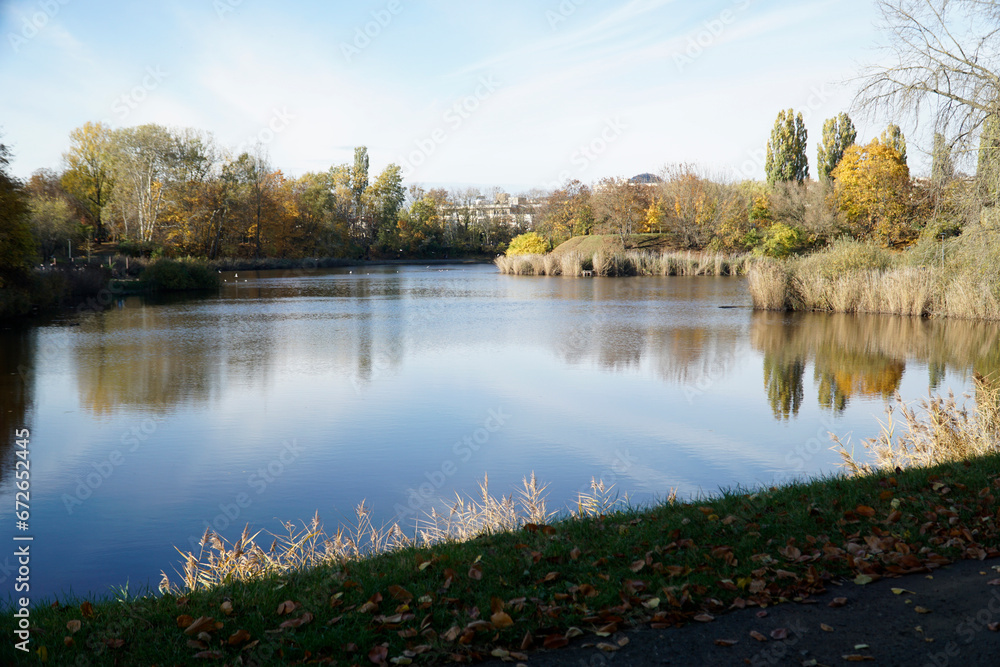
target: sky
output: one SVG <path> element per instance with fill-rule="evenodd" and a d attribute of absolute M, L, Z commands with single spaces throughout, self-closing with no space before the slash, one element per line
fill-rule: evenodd
<path fill-rule="evenodd" d="M 40 168 L 60 170 L 71 131 L 88 121 L 104 121 L 114 128 L 150 123 L 209 131 L 221 145 L 235 152 L 261 141 L 275 166 L 291 177 L 353 161 L 354 146 L 367 145 L 373 174 L 392 162 L 401 166 L 407 185 L 502 187 L 512 192 L 552 188 L 569 178 L 591 183 L 604 177 L 656 172 L 671 164 L 694 163 L 707 175 L 763 179 L 764 148 L 778 111 L 790 107 L 803 113 L 809 133 L 811 174 L 824 119 L 850 109 L 860 70 L 880 57 L 878 19 L 872 0 L 471 0 L 384 0 L 338 1 L 190 0 L 141 3 L 109 0 L 0 0 L 0 133 L 15 155 L 10 170 L 21 178 Z M 852 113 L 861 142 L 878 135 L 887 122 Z"/>

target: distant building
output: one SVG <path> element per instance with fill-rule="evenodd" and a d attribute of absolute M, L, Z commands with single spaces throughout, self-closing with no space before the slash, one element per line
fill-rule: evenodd
<path fill-rule="evenodd" d="M 663 179 L 656 175 L 647 172 L 633 176 L 629 181 L 633 183 L 645 185 L 655 185 L 663 182 Z"/>
<path fill-rule="evenodd" d="M 453 204 L 448 204 L 441 207 L 442 218 L 449 223 L 461 223 L 467 216 L 470 223 L 481 225 L 488 220 L 495 223 L 504 223 L 514 227 L 530 227 L 541 203 L 526 198 L 511 196 L 506 193 L 498 193 L 492 202 L 482 195 L 469 205 Z"/>

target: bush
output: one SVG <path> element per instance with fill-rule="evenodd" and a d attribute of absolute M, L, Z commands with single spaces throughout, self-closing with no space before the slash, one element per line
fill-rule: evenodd
<path fill-rule="evenodd" d="M 148 289 L 155 291 L 175 291 L 209 289 L 216 289 L 219 284 L 218 274 L 212 272 L 204 262 L 189 259 L 175 260 L 160 258 L 149 264 L 139 277 L 140 282 Z"/>
<path fill-rule="evenodd" d="M 865 243 L 845 237 L 835 241 L 833 244 L 822 250 L 799 260 L 798 274 L 813 274 L 827 278 L 835 278 L 854 271 L 887 270 L 893 263 L 893 258 L 890 252 L 873 244 Z"/>
<path fill-rule="evenodd" d="M 756 253 L 775 258 L 784 258 L 802 249 L 806 241 L 805 236 L 802 231 L 797 228 L 779 222 L 773 224 L 765 230 L 759 243 L 755 249 Z"/>
<path fill-rule="evenodd" d="M 506 252 L 508 256 L 514 255 L 545 254 L 549 249 L 549 245 L 547 240 L 539 234 L 535 232 L 530 232 L 520 235 L 511 240 L 510 244 Z"/>

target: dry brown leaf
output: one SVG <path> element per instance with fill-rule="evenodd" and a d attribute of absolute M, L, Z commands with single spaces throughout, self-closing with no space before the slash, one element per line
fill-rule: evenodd
<path fill-rule="evenodd" d="M 849 662 L 874 661 L 875 659 L 874 657 L 865 655 L 857 654 L 848 654 L 846 655 L 842 655 L 842 659 Z"/>
<path fill-rule="evenodd" d="M 194 617 L 184 614 L 186 615 L 179 615 L 176 619 L 176 623 L 179 628 L 186 628 L 190 626 L 194 621 Z"/>
<path fill-rule="evenodd" d="M 738 641 L 731 639 L 715 639 L 714 642 L 715 645 L 725 647 L 730 647 L 735 645 Z"/>
<path fill-rule="evenodd" d="M 787 638 L 788 632 L 786 628 L 776 628 L 770 632 L 770 638 L 777 640 L 783 640 Z"/>
<path fill-rule="evenodd" d="M 692 620 L 705 623 L 710 622 L 715 620 L 715 617 L 713 615 L 706 613 L 701 613 L 694 616 Z"/>
<path fill-rule="evenodd" d="M 869 518 L 875 516 L 876 510 L 870 506 L 864 505 L 859 505 L 855 508 L 855 512 L 859 515 Z"/>
<path fill-rule="evenodd" d="M 94 612 L 92 604 L 88 601 L 81 603 L 80 609 L 82 614 L 84 618 L 93 618 Z"/>
<path fill-rule="evenodd" d="M 834 632 L 834 628 L 831 626 L 821 622 L 820 627 L 824 632 Z"/>
<path fill-rule="evenodd" d="M 296 609 L 297 605 L 294 601 L 287 600 L 279 604 L 276 612 L 278 616 L 285 615 L 291 613 Z"/>
<path fill-rule="evenodd" d="M 603 642 L 601 642 L 596 644 L 595 648 L 607 652 L 613 652 L 618 651 L 620 647 L 616 645 Z"/>
<path fill-rule="evenodd" d="M 220 610 L 227 616 L 233 614 L 233 607 L 231 601 L 225 600 L 220 606 Z"/>
<path fill-rule="evenodd" d="M 768 641 L 767 637 L 758 631 L 754 630 L 749 633 L 751 637 L 759 642 L 764 642 Z"/>
<path fill-rule="evenodd" d="M 203 659 L 218 660 L 224 657 L 222 652 L 213 650 L 207 651 L 202 651 L 193 655 L 197 659 Z"/>
<path fill-rule="evenodd" d="M 827 606 L 835 608 L 844 606 L 848 603 L 848 599 L 845 597 L 836 597 Z"/>
<path fill-rule="evenodd" d="M 202 616 L 193 621 L 184 631 L 186 635 L 196 635 L 201 632 L 210 631 L 215 630 L 215 622 L 213 618 L 208 616 Z"/>
<path fill-rule="evenodd" d="M 569 553 L 571 560 L 578 560 L 582 553 L 580 549 L 575 546 Z"/>
<path fill-rule="evenodd" d="M 931 610 L 921 606 L 916 606 L 914 609 L 915 612 L 919 614 L 927 614 L 931 613 Z"/>
<path fill-rule="evenodd" d="M 299 617 L 282 622 L 279 627 L 293 629 L 309 623 L 314 620 L 314 616 L 309 612 L 305 612 Z"/>
<path fill-rule="evenodd" d="M 379 645 L 372 648 L 368 653 L 368 657 L 371 662 L 375 664 L 384 664 L 388 655 L 388 647 Z"/>
<path fill-rule="evenodd" d="M 250 640 L 251 636 L 245 629 L 240 629 L 234 633 L 228 638 L 227 642 L 230 646 L 234 646 L 245 643 Z"/>
<path fill-rule="evenodd" d="M 514 624 L 513 620 L 510 615 L 502 611 L 500 611 L 491 615 L 491 624 L 498 629 L 504 629 Z"/>
<path fill-rule="evenodd" d="M 66 626 L 69 631 L 74 634 L 80 630 L 82 624 L 80 620 L 73 619 L 67 622 Z"/>

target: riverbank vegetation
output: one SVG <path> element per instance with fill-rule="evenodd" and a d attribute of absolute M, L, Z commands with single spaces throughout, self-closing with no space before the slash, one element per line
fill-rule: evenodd
<path fill-rule="evenodd" d="M 496 258 L 495 263 L 502 273 L 515 275 L 562 276 L 580 277 L 586 275 L 607 277 L 612 276 L 709 276 L 742 275 L 747 272 L 753 260 L 751 255 L 729 255 L 721 253 L 683 252 L 668 252 L 660 254 L 636 250 L 624 251 L 605 251 L 599 250 L 591 254 L 572 251 L 542 255 L 536 254 L 507 255 Z"/>
<path fill-rule="evenodd" d="M 357 524 L 325 535 L 319 518 L 264 540 L 248 531 L 230 543 L 208 530 L 200 554 L 185 554 L 179 583 L 164 582 L 161 596 L 120 589 L 113 600 L 62 599 L 37 604 L 31 611 L 32 651 L 52 664 L 186 663 L 204 659 L 269 664 L 341 660 L 382 664 L 418 664 L 495 658 L 525 660 L 532 649 L 565 647 L 575 640 L 598 643 L 611 653 L 628 641 L 627 629 L 640 626 L 664 628 L 709 621 L 726 610 L 811 600 L 835 582 L 862 585 L 880 578 L 929 571 L 958 559 L 1000 556 L 994 497 L 1000 487 L 996 397 L 982 379 L 979 408 L 969 413 L 953 399 L 933 399 L 926 409 L 907 409 L 902 427 L 877 439 L 873 457 L 850 458 L 852 475 L 750 490 L 724 490 L 714 496 L 684 500 L 670 498 L 645 508 L 616 504 L 610 490 L 597 487 L 568 514 L 553 516 L 545 506 L 542 487 L 528 479 L 519 497 L 492 498 L 485 483 L 480 499 L 458 499 L 451 514 L 428 517 L 426 533 L 407 538 L 399 527 L 375 528 L 368 507 L 359 507 Z M 3 659 L 14 660 L 12 643 L 1 648 Z M 956 438 L 969 440 L 970 447 L 955 447 Z M 903 453 L 882 456 L 881 446 Z"/>

